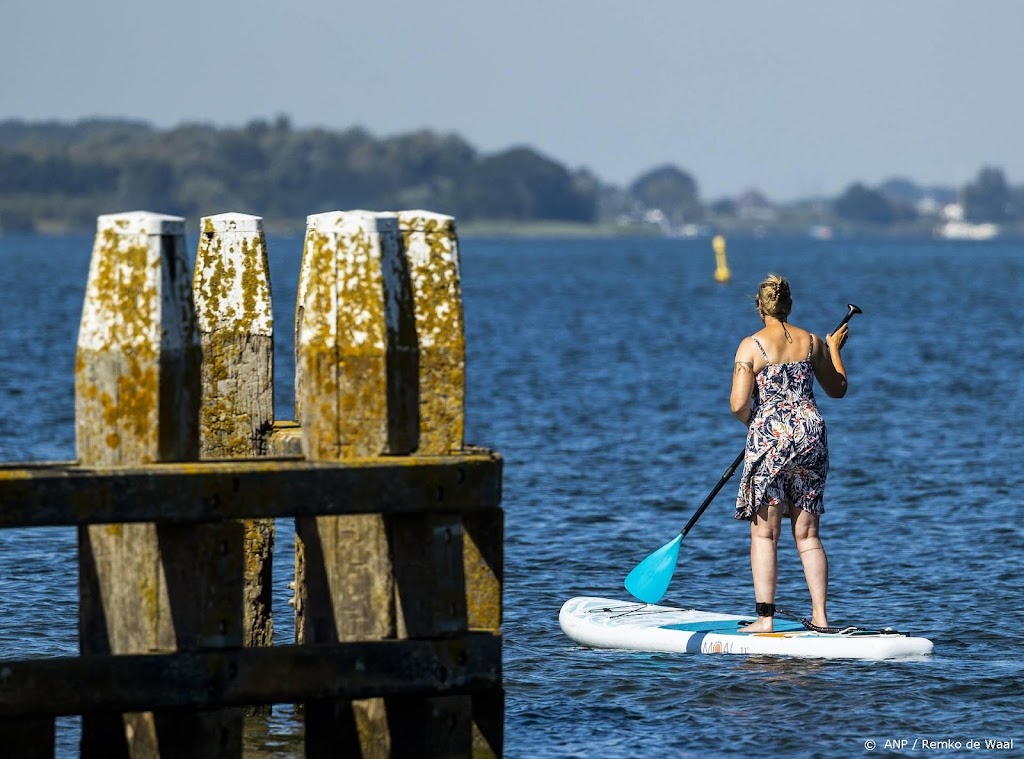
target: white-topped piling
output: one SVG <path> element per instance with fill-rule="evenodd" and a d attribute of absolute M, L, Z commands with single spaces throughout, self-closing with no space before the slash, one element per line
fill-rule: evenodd
<path fill-rule="evenodd" d="M 193 279 L 193 288 L 203 356 L 201 377 L 200 454 L 203 459 L 250 458 L 267 454 L 274 421 L 273 365 L 274 351 L 273 320 L 267 246 L 261 217 L 238 213 L 226 213 L 202 218 Z M 273 644 L 272 600 L 272 559 L 274 539 L 274 520 L 243 520 L 245 560 L 243 641 L 248 647 Z"/>

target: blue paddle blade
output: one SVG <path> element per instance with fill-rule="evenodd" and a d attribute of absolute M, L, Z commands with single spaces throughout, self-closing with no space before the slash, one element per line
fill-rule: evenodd
<path fill-rule="evenodd" d="M 663 598 L 674 574 L 683 535 L 679 534 L 671 541 L 651 554 L 634 568 L 626 577 L 624 583 L 625 587 L 633 596 L 646 603 L 656 603 Z"/>

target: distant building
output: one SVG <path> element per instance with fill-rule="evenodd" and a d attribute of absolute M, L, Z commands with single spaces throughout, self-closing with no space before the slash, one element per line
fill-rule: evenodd
<path fill-rule="evenodd" d="M 946 222 L 936 229 L 936 236 L 946 239 L 969 240 L 988 240 L 999 236 L 1001 230 L 999 225 L 994 223 L 974 223 L 963 221 L 951 220 Z"/>
<path fill-rule="evenodd" d="M 972 223 L 964 220 L 964 210 L 962 205 L 958 203 L 949 203 L 942 208 L 942 217 L 945 221 L 935 231 L 936 236 L 945 239 L 972 240 L 988 240 L 997 237 L 1001 231 L 1000 225 L 993 223 Z"/>
<path fill-rule="evenodd" d="M 964 210 L 962 205 L 958 203 L 949 203 L 942 207 L 942 217 L 948 221 L 963 221 L 964 217 Z"/>
<path fill-rule="evenodd" d="M 647 210 L 644 214 L 643 222 L 664 228 L 667 224 L 667 220 L 665 214 L 661 209 L 656 208 Z"/>

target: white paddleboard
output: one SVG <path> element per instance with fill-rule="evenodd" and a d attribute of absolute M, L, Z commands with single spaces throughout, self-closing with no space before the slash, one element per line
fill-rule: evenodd
<path fill-rule="evenodd" d="M 925 655 L 933 653 L 933 642 L 893 631 L 873 631 L 855 630 L 839 633 L 821 633 L 807 630 L 799 623 L 776 618 L 773 633 L 742 633 L 738 631 L 741 622 L 754 618 L 596 597 L 575 597 L 564 603 L 559 615 L 560 625 L 565 634 L 578 644 L 594 648 L 628 649 L 649 652 L 766 655 L 828 658 L 885 659 Z"/>

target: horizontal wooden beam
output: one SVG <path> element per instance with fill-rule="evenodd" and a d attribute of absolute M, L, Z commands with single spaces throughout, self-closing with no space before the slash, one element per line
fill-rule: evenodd
<path fill-rule="evenodd" d="M 161 463 L 138 467 L 86 468 L 70 462 L 0 465 L 0 528 L 138 522 L 183 523 L 242 518 L 271 518 L 372 513 L 395 514 L 465 511 L 498 506 L 501 498 L 501 457 L 493 452 L 480 450 L 452 456 L 387 456 L 314 463 L 295 458 L 208 461 L 184 463 Z"/>
<path fill-rule="evenodd" d="M 468 633 L 463 638 L 442 640 L 395 640 L 129 655 L 102 655 L 24 660 L 0 660 L 0 717 L 60 716 L 103 712 L 130 712 L 182 707 L 199 709 L 278 703 L 297 703 L 320 699 L 359 699 L 377 696 L 425 695 L 451 695 L 501 689 L 501 636 L 487 633 Z"/>

